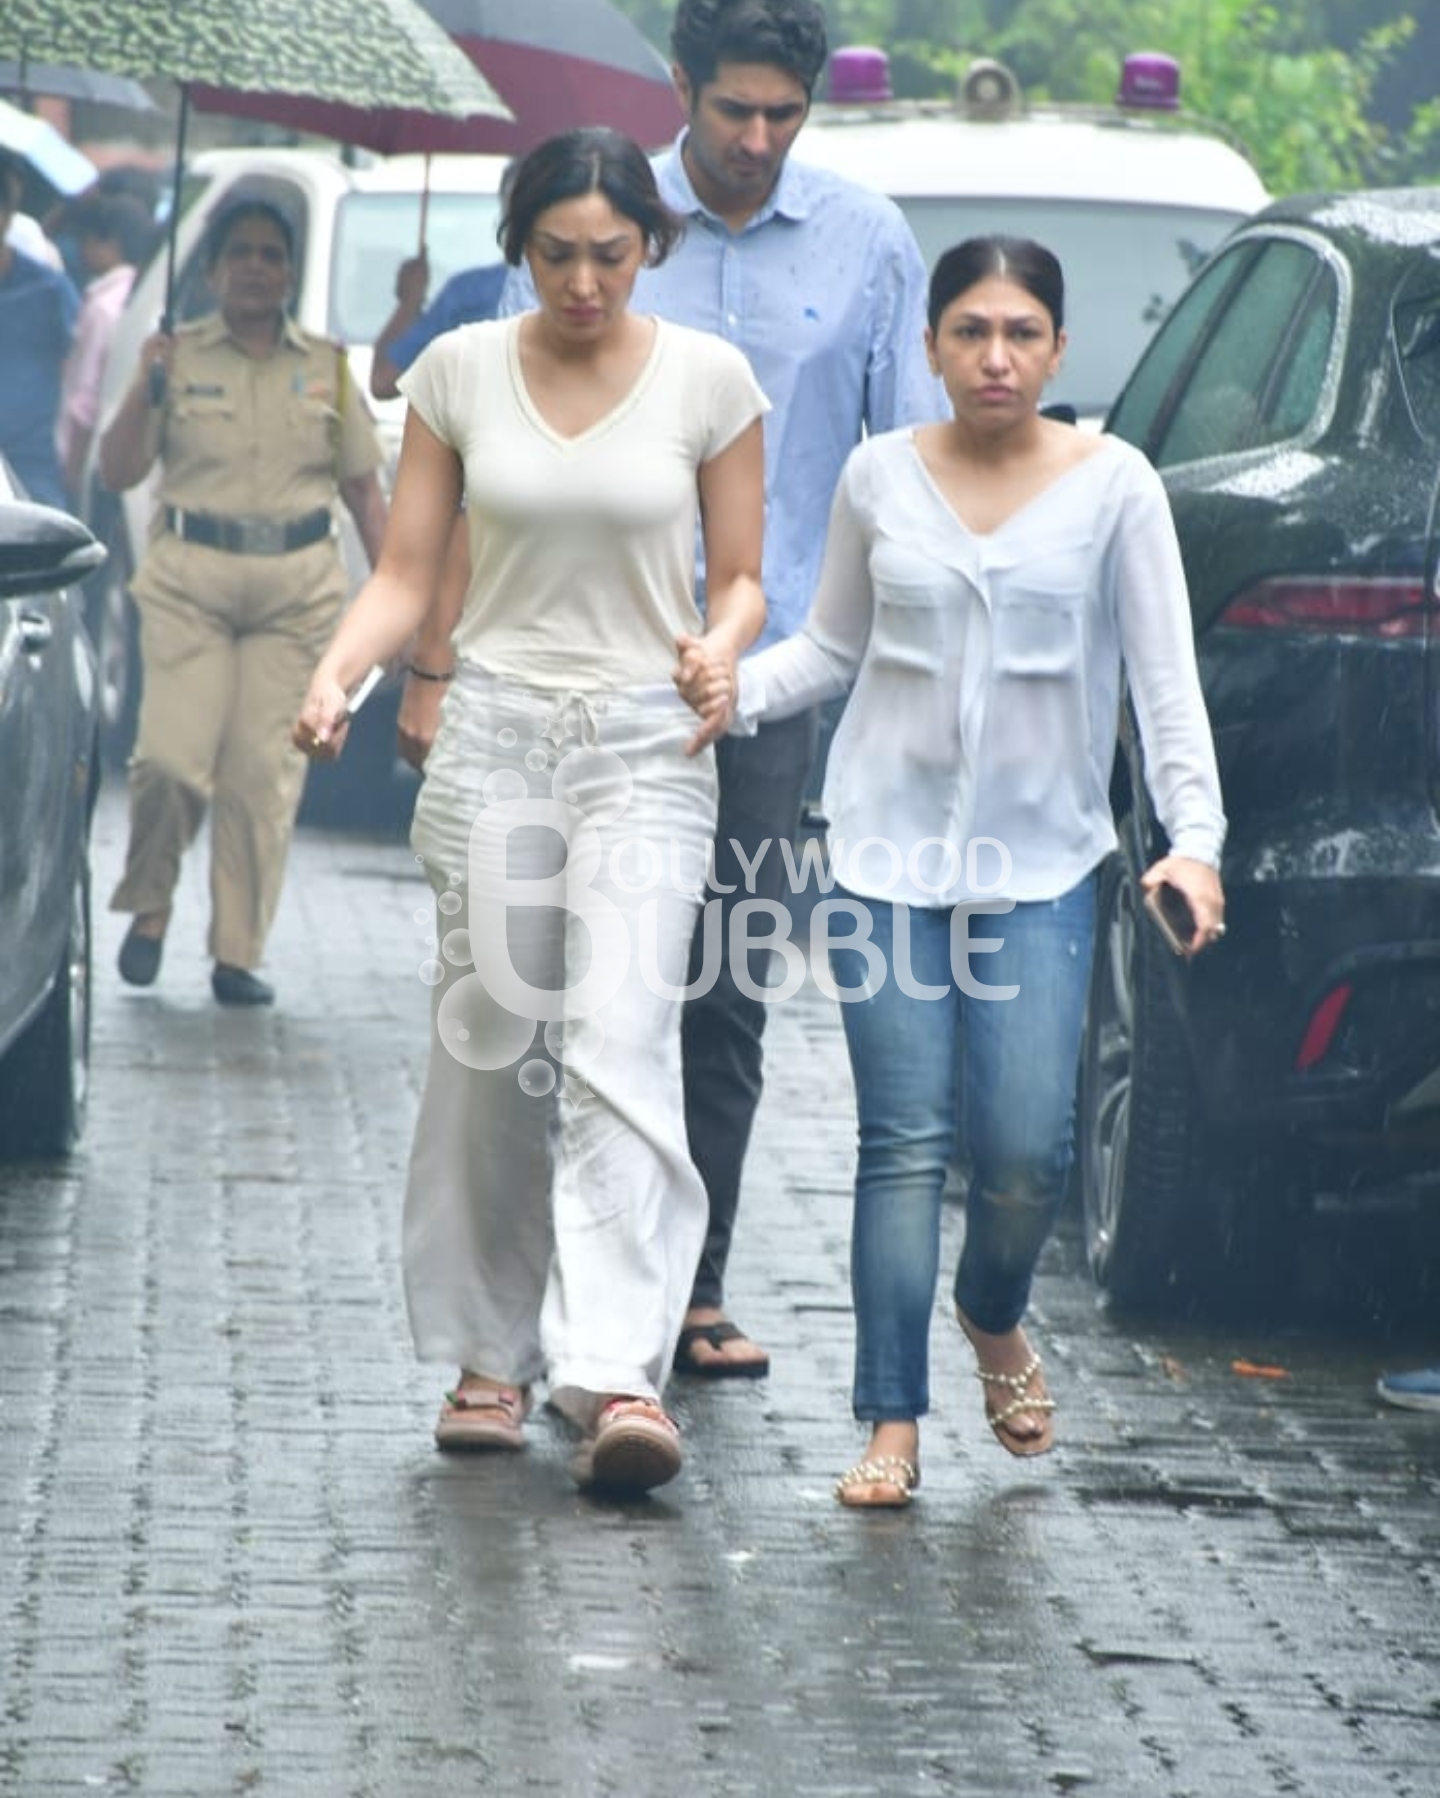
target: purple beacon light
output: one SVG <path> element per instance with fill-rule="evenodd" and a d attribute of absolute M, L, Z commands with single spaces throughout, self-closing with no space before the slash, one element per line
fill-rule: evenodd
<path fill-rule="evenodd" d="M 1124 57 L 1116 104 L 1139 109 L 1174 111 L 1179 107 L 1180 72 L 1178 62 L 1172 57 L 1162 52 L 1139 52 Z"/>
<path fill-rule="evenodd" d="M 859 104 L 884 102 L 892 99 L 888 57 L 884 51 L 871 46 L 854 46 L 837 50 L 831 60 L 829 97 L 832 102 Z"/>

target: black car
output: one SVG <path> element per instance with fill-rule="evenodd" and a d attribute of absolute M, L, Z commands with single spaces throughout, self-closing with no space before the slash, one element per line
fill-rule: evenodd
<path fill-rule="evenodd" d="M 1165 846 L 1140 774 L 1132 717 L 1124 720 L 1115 794 L 1123 850 L 1104 873 L 1080 1096 L 1077 1156 L 1091 1266 L 1116 1300 L 1151 1306 L 1259 1259 L 1280 1279 L 1310 1203 L 1421 1197 L 1440 1171 L 1440 614 L 1437 610 L 1436 488 L 1440 461 L 1440 190 L 1390 191 L 1296 198 L 1270 206 L 1230 237 L 1164 322 L 1115 405 L 1106 427 L 1142 448 L 1162 472 L 1179 531 L 1230 829 L 1224 862 L 1229 934 L 1193 965 L 1176 959 L 1137 903 L 1135 876 Z"/>
<path fill-rule="evenodd" d="M 0 1158 L 60 1156 L 73 1147 L 83 1127 L 88 1080 L 91 951 L 89 837 L 97 780 L 98 699 L 95 660 L 84 622 L 84 603 L 75 582 L 95 568 L 105 553 L 85 527 L 64 513 L 21 502 L 11 478 L 0 461 Z"/>

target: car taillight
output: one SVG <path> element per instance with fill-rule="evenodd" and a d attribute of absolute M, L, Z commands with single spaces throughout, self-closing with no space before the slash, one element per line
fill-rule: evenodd
<path fill-rule="evenodd" d="M 1217 623 L 1226 628 L 1326 633 L 1394 638 L 1423 636 L 1428 608 L 1424 583 L 1412 577 L 1278 577 L 1246 589 L 1228 605 Z"/>
<path fill-rule="evenodd" d="M 1348 982 L 1343 982 L 1330 990 L 1312 1012 L 1295 1058 L 1295 1071 L 1304 1073 L 1318 1065 L 1328 1054 L 1340 1022 L 1353 994 L 1353 986 Z"/>

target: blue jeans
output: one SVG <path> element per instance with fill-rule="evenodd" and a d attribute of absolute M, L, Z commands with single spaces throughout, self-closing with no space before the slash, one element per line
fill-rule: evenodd
<path fill-rule="evenodd" d="M 1072 1152 L 1075 1083 L 1092 948 L 1095 882 L 1093 874 L 1056 901 L 1017 904 L 1010 912 L 970 917 L 970 940 L 1003 939 L 998 950 L 972 954 L 969 974 L 985 987 L 1018 987 L 1010 999 L 975 997 L 958 989 L 951 970 L 952 911 L 854 899 L 870 913 L 872 942 L 885 958 L 885 974 L 867 995 L 841 1004 L 857 1099 L 859 1154 L 853 1222 L 851 1275 L 857 1330 L 853 1412 L 861 1420 L 914 1419 L 928 1412 L 928 1337 L 938 1273 L 942 1192 L 955 1135 L 955 1073 L 960 1029 L 964 1031 L 964 1107 L 971 1164 L 964 1244 L 955 1282 L 955 1301 L 974 1326 L 999 1334 L 1019 1323 L 1028 1302 L 1034 1267 L 1061 1203 Z M 863 987 L 868 966 L 863 951 L 838 945 L 831 950 L 832 975 L 841 991 Z M 895 976 L 897 918 L 910 982 L 944 990 L 935 998 L 908 996 Z M 832 937 L 846 934 L 844 919 L 835 919 Z"/>

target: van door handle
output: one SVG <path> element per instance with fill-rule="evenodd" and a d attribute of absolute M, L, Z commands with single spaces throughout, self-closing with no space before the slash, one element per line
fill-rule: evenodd
<path fill-rule="evenodd" d="M 39 655 L 52 643 L 54 633 L 53 621 L 42 614 L 28 612 L 20 614 L 19 633 L 23 652 L 27 655 Z"/>

